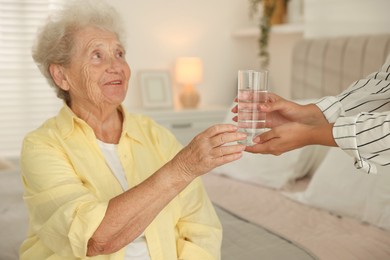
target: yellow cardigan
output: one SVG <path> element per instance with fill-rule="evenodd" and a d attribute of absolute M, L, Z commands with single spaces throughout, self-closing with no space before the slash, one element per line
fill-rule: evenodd
<path fill-rule="evenodd" d="M 22 177 L 25 190 L 24 198 L 29 214 L 29 227 L 27 239 L 23 243 L 20 249 L 20 259 L 91 259 L 86 256 L 88 241 L 103 219 L 109 200 L 123 192 L 121 186 L 106 164 L 98 145 L 93 130 L 82 120 L 75 115 L 68 106 L 64 105 L 59 114 L 25 137 L 21 156 Z M 222 237 L 222 230 L 219 220 L 199 178 L 198 178 L 169 203 L 146 229 L 145 233 L 151 260 L 196 259 L 220 259 L 220 249 Z M 173 157 L 182 147 L 170 132 L 145 116 L 129 114 L 121 107 L 124 117 L 123 131 L 118 146 L 118 151 L 130 188 L 140 183 Z M 124 260 L 124 248 L 113 254 L 90 257 L 94 259 Z"/>

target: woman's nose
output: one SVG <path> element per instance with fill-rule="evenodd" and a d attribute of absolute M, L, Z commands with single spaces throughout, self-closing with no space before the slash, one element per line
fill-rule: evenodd
<path fill-rule="evenodd" d="M 122 64 L 123 62 L 116 57 L 114 56 L 109 58 L 108 63 L 107 72 L 114 73 L 120 72 L 122 68 L 123 65 Z"/>

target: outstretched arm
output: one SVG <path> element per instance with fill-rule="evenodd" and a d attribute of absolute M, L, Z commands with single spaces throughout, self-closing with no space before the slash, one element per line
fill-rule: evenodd
<path fill-rule="evenodd" d="M 213 126 L 198 135 L 172 159 L 147 179 L 133 188 L 110 200 L 108 206 L 106 213 L 101 223 L 89 241 L 88 246 L 88 256 L 94 256 L 104 254 L 109 254 L 117 251 L 129 243 L 143 232 L 144 230 L 169 202 L 190 184 L 193 180 L 218 166 L 240 159 L 244 146 L 240 145 L 224 145 L 228 143 L 243 139 L 246 136 L 236 131 L 238 127 L 226 124 Z"/>

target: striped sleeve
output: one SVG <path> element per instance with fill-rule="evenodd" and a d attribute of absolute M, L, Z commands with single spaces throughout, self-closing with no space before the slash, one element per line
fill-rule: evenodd
<path fill-rule="evenodd" d="M 326 97 L 322 99 L 316 104 L 321 110 L 329 122 L 334 123 L 333 134 L 335 140 L 338 146 L 355 158 L 355 167 L 360 168 L 369 173 L 376 173 L 376 165 L 386 165 L 390 164 L 390 55 L 386 63 L 382 66 L 381 70 L 353 83 L 349 88 L 336 97 Z"/>

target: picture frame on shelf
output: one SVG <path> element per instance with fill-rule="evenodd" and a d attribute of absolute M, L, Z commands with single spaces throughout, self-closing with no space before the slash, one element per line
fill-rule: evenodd
<path fill-rule="evenodd" d="M 139 83 L 141 90 L 142 99 L 142 103 L 144 108 L 172 108 L 173 106 L 172 87 L 171 82 L 170 75 L 169 71 L 161 70 L 143 70 L 138 73 Z"/>

